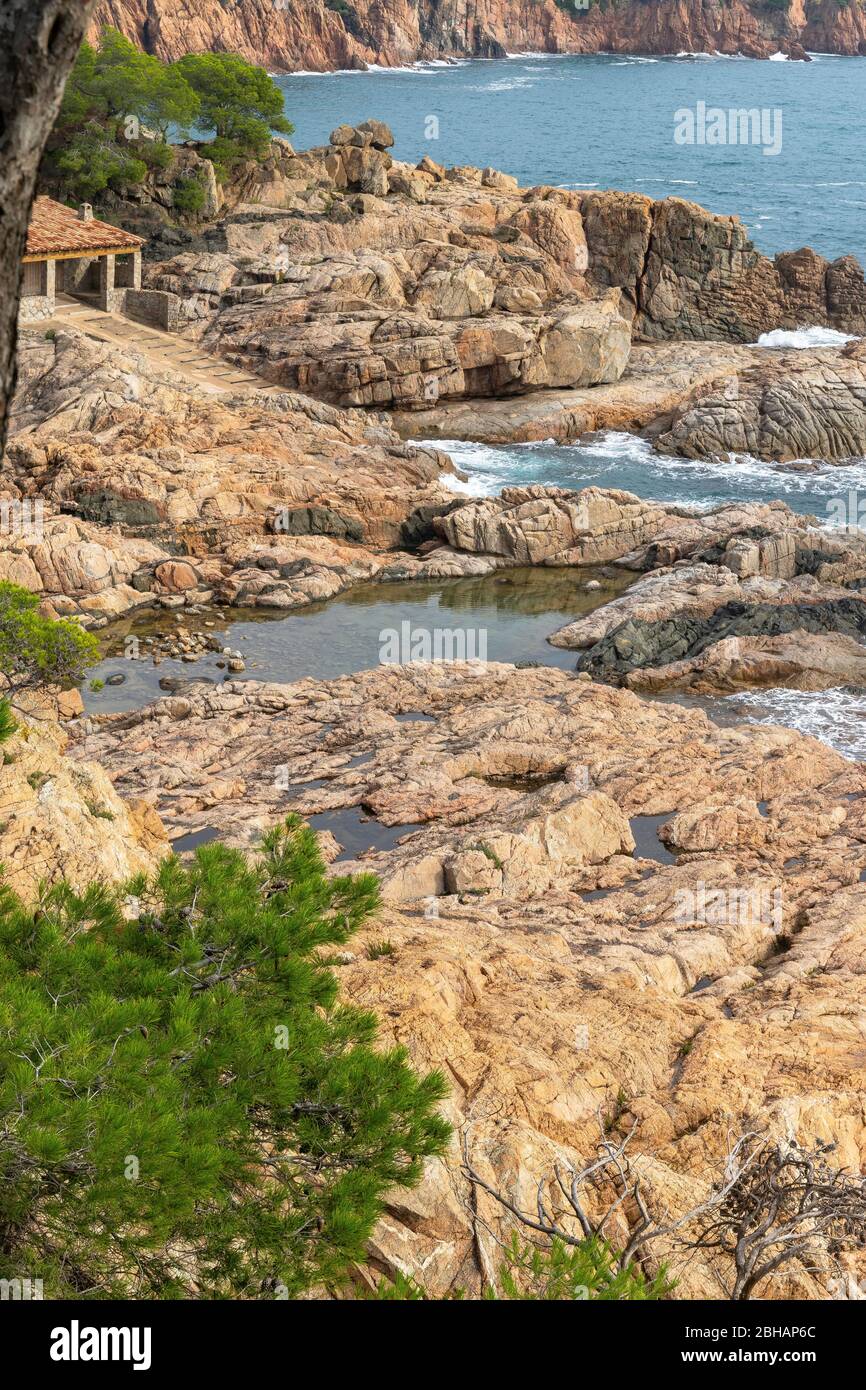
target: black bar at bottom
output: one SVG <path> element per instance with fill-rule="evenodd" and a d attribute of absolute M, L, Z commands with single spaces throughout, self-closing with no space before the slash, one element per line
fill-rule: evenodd
<path fill-rule="evenodd" d="M 392 1303 L 339 1301 L 181 1302 L 143 1303 L 4 1301 L 0 1303 L 0 1330 L 18 1365 L 60 1382 L 119 1376 L 211 1372 L 223 1382 L 228 1374 L 264 1371 L 266 1363 L 289 1371 L 296 1358 L 322 1354 L 324 1366 L 332 1357 L 322 1336 L 338 1333 L 353 1340 L 329 1346 L 354 1346 L 358 1361 L 375 1374 L 377 1355 L 390 1345 L 380 1339 L 400 1334 L 406 1326 Z M 623 1372 L 681 1369 L 702 1378 L 707 1369 L 759 1366 L 768 1377 L 795 1368 L 818 1369 L 823 1376 L 857 1363 L 863 1328 L 863 1309 L 856 1301 L 731 1303 L 670 1301 L 638 1303 L 596 1302 L 546 1306 L 544 1312 L 511 1313 L 499 1333 L 496 1303 L 408 1304 L 410 1320 L 420 1316 L 427 1332 L 456 1331 L 461 1336 L 460 1375 L 465 1375 L 467 1350 L 487 1369 L 522 1345 L 526 1357 L 538 1343 L 522 1342 L 513 1316 L 529 1316 L 525 1334 L 537 1334 L 543 1317 L 546 1351 L 578 1364 L 586 1352 L 585 1371 L 597 1357 L 611 1357 Z"/>

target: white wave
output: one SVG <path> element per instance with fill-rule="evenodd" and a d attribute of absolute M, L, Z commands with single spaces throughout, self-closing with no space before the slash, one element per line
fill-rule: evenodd
<path fill-rule="evenodd" d="M 762 334 L 753 346 L 771 349 L 805 349 L 825 347 L 839 347 L 854 340 L 854 335 L 846 334 L 832 328 L 813 326 L 799 328 L 795 330 L 775 330 Z"/>
<path fill-rule="evenodd" d="M 732 484 L 756 484 L 756 490 L 765 494 L 761 500 L 773 495 L 789 503 L 798 497 L 809 502 L 813 497 L 816 508 L 825 507 L 828 501 L 839 498 L 840 490 L 848 491 L 866 488 L 866 458 L 840 466 L 823 460 L 801 459 L 784 464 L 756 458 L 748 454 L 730 454 L 726 460 L 693 460 L 670 456 L 655 455 L 650 451 L 651 468 L 655 475 L 681 476 L 685 469 L 696 481 L 716 478 L 729 479 Z"/>
<path fill-rule="evenodd" d="M 445 489 L 456 494 L 472 497 L 480 497 L 490 495 L 490 489 L 481 477 L 472 477 L 464 479 L 448 473 L 442 473 L 438 480 Z"/>
<path fill-rule="evenodd" d="M 780 724 L 819 739 L 847 758 L 859 761 L 866 760 L 866 691 L 850 687 L 835 687 L 827 690 L 812 692 L 780 688 L 723 697 L 726 703 L 736 703 L 738 714 L 748 722 L 763 724 Z"/>
<path fill-rule="evenodd" d="M 315 70 L 298 70 L 288 73 L 270 74 L 275 77 L 331 77 L 351 75 L 364 75 L 372 70 L 372 66 L 367 68 L 328 70 L 319 71 Z"/>
<path fill-rule="evenodd" d="M 731 455 L 725 459 L 695 460 L 655 453 L 649 441 L 622 431 L 607 431 L 576 443 L 562 444 L 549 440 L 499 446 L 454 439 L 425 440 L 427 446 L 445 450 L 469 480 L 453 489 L 472 496 L 498 495 L 504 487 L 537 484 L 579 489 L 590 486 L 622 489 L 668 505 L 682 506 L 698 512 L 734 502 L 762 502 L 773 496 L 829 529 L 838 525 L 839 508 L 851 492 L 866 494 L 866 458 L 840 466 L 818 460 L 803 460 L 783 465 L 745 455 Z"/>
<path fill-rule="evenodd" d="M 369 63 L 367 69 L 369 72 L 385 74 L 402 72 L 409 73 L 417 71 L 425 65 L 418 63 L 394 66 L 373 63 Z"/>
<path fill-rule="evenodd" d="M 769 56 L 768 61 L 785 62 L 790 61 L 789 56 L 779 51 Z"/>
<path fill-rule="evenodd" d="M 534 80 L 528 77 L 518 75 L 511 79 L 502 78 L 486 84 L 474 86 L 470 89 L 479 92 L 503 92 L 518 89 L 525 89 L 535 85 Z"/>
<path fill-rule="evenodd" d="M 418 442 L 425 446 L 440 449 L 447 453 L 457 467 L 469 476 L 466 483 L 447 474 L 442 476 L 441 480 L 445 486 L 455 491 L 477 496 L 496 494 L 504 487 L 521 481 L 523 469 L 514 454 L 514 449 L 527 446 L 513 446 L 501 449 L 481 443 L 455 439 L 438 439 Z"/>
<path fill-rule="evenodd" d="M 732 54 L 725 54 L 718 51 L 710 52 L 698 51 L 681 51 L 671 56 L 676 59 L 683 60 L 715 61 L 722 60 L 744 60 L 744 55 L 740 53 Z"/>
<path fill-rule="evenodd" d="M 594 457 L 638 461 L 647 464 L 654 461 L 655 457 L 650 443 L 642 438 L 623 431 L 611 431 L 605 432 L 581 445 L 582 451 Z"/>
<path fill-rule="evenodd" d="M 372 63 L 360 68 L 328 70 L 295 70 L 289 73 L 274 73 L 270 75 L 278 78 L 307 77 L 334 77 L 338 76 L 401 73 L 424 73 L 431 69 L 439 70 L 466 66 L 469 60 L 421 60 L 412 64 L 392 66 Z"/>

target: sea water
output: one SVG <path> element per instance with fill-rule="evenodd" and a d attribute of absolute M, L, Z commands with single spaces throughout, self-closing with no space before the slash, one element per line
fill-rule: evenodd
<path fill-rule="evenodd" d="M 296 74 L 278 78 L 298 149 L 326 143 L 333 127 L 373 117 L 386 121 L 395 133 L 394 157 L 413 162 L 426 155 L 445 165 L 492 166 L 516 176 L 522 185 L 550 184 L 568 188 L 613 188 L 639 191 L 656 198 L 680 195 L 719 214 L 739 214 L 759 248 L 768 254 L 809 245 L 829 259 L 851 252 L 866 263 L 866 169 L 862 141 L 866 59 L 815 54 L 812 62 L 771 62 L 697 55 L 670 57 L 523 55 L 511 59 L 320 75 Z M 764 144 L 677 144 L 678 112 L 697 111 L 700 102 L 707 109 L 781 112 L 781 148 L 777 154 L 764 154 Z"/>

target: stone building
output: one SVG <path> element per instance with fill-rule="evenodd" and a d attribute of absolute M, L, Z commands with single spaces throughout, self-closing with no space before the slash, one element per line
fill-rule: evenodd
<path fill-rule="evenodd" d="M 57 294 L 64 294 L 87 301 L 107 312 L 125 312 L 128 298 L 135 298 L 141 287 L 141 250 L 143 239 L 95 218 L 89 204 L 84 204 L 76 211 L 45 196 L 35 200 L 26 246 L 20 318 L 25 324 L 47 319 L 55 312 Z"/>

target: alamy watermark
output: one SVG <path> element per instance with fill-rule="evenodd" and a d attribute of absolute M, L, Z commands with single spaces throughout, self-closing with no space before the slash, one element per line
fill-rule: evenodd
<path fill-rule="evenodd" d="M 482 665 L 487 662 L 487 628 L 433 628 L 415 627 L 405 619 L 398 628 L 382 629 L 379 634 L 379 662 L 384 665 L 405 665 L 424 662 L 466 662 Z"/>
<path fill-rule="evenodd" d="M 695 108 L 679 108 L 674 114 L 674 143 L 683 146 L 703 146 L 714 147 L 736 145 L 741 146 L 748 145 L 761 147 L 763 156 L 776 156 L 781 152 L 783 139 L 783 113 L 781 108 L 732 108 L 708 107 L 704 101 L 697 101 Z"/>
<path fill-rule="evenodd" d="M 777 934 L 781 933 L 783 925 L 783 896 L 781 888 L 770 889 L 758 886 L 713 887 L 698 881 L 693 888 L 676 889 L 674 896 L 676 924 L 680 926 L 702 925 L 717 926 L 762 926 Z"/>
<path fill-rule="evenodd" d="M 846 496 L 830 498 L 826 503 L 826 509 L 828 524 L 849 533 L 866 529 L 866 495 L 850 489 Z"/>
<path fill-rule="evenodd" d="M 0 499 L 0 536 L 8 535 L 39 542 L 43 539 L 44 529 L 44 504 L 42 500 L 25 498 L 21 500 Z"/>
<path fill-rule="evenodd" d="M 44 1296 L 42 1279 L 25 1276 L 10 1278 L 0 1278 L 0 1301 L 42 1301 Z"/>

